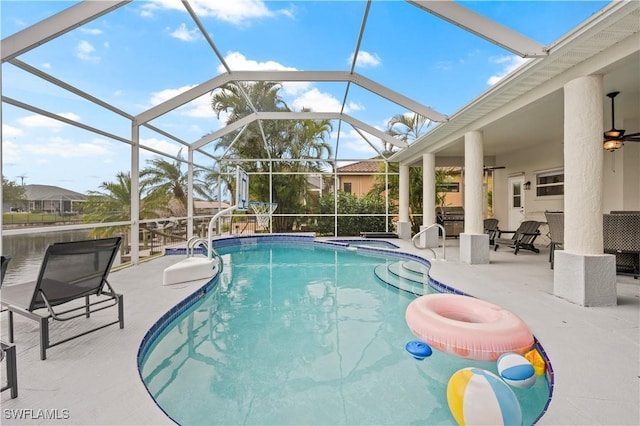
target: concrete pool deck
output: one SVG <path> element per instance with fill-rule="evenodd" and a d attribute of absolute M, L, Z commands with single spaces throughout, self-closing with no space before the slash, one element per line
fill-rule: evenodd
<path fill-rule="evenodd" d="M 640 425 L 640 281 L 628 276 L 618 276 L 618 307 L 583 308 L 552 295 L 553 273 L 548 264 L 548 249 L 543 247 L 540 254 L 523 251 L 516 256 L 506 249 L 490 253 L 491 265 L 467 265 L 458 261 L 457 240 L 447 240 L 447 261 L 432 261 L 431 275 L 443 283 L 511 310 L 527 322 L 549 356 L 555 372 L 555 388 L 550 406 L 538 425 Z M 39 360 L 38 331 L 35 322 L 15 315 L 19 397 L 11 400 L 9 391 L 1 393 L 1 424 L 114 425 L 160 425 L 173 423 L 154 403 L 139 378 L 136 360 L 138 348 L 146 332 L 157 319 L 177 303 L 203 285 L 204 281 L 168 286 L 161 285 L 163 269 L 180 260 L 183 256 L 163 256 L 133 267 L 111 272 L 110 282 L 125 298 L 125 329 L 113 326 L 47 350 L 47 361 Z M 414 248 L 409 241 L 390 239 L 400 250 L 420 255 L 431 254 Z M 83 324 L 79 319 L 70 323 L 55 323 L 52 327 L 52 336 Z M 0 315 L 2 340 L 7 341 L 6 312 Z M 95 316 L 114 315 L 108 311 Z M 6 378 L 3 361 L 2 382 Z"/>

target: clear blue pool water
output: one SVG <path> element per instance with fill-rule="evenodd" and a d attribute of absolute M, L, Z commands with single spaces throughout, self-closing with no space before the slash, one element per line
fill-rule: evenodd
<path fill-rule="evenodd" d="M 495 363 L 469 361 L 435 351 L 431 357 L 419 362 L 405 352 L 405 344 L 414 339 L 404 320 L 406 305 L 417 296 L 391 287 L 374 276 L 375 267 L 399 261 L 397 255 L 368 253 L 305 243 L 262 243 L 227 246 L 218 250 L 225 260 L 224 270 L 209 292 L 170 321 L 157 328 L 153 339 L 147 339 L 139 359 L 141 377 L 157 404 L 178 424 L 189 425 L 221 424 L 298 425 L 394 424 L 413 425 L 456 424 L 448 409 L 446 387 L 450 376 L 459 369 L 471 366 L 481 367 L 497 373 Z M 532 424 L 544 410 L 549 396 L 549 387 L 545 377 L 539 377 L 532 389 L 514 389 L 522 406 L 525 424 Z"/>

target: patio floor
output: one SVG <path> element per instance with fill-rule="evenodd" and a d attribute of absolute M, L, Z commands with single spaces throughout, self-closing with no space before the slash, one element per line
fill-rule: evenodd
<path fill-rule="evenodd" d="M 506 248 L 492 253 L 490 265 L 469 265 L 458 262 L 458 240 L 447 240 L 447 261 L 433 261 L 431 275 L 441 282 L 511 310 L 526 321 L 549 355 L 555 374 L 554 394 L 548 410 L 539 423 L 543 425 L 640 425 L 640 329 L 640 281 L 628 276 L 618 276 L 618 307 L 584 308 L 552 296 L 553 274 L 548 262 L 548 249 L 543 247 L 540 254 L 523 251 L 516 256 Z M 138 346 L 150 326 L 164 313 L 204 283 L 198 282 L 168 286 L 162 286 L 162 273 L 166 267 L 180 260 L 183 256 L 164 256 L 141 264 L 137 267 L 113 271 L 109 279 L 115 289 L 125 295 L 125 329 L 112 326 L 48 350 L 46 362 L 39 359 L 38 332 L 35 322 L 15 315 L 19 397 L 12 400 L 8 391 L 1 394 L 1 424 L 154 425 L 173 424 L 154 403 L 139 378 L 136 363 Z M 406 240 L 389 240 L 405 251 L 425 255 Z M 75 324 L 53 324 L 52 336 L 63 328 L 82 326 L 82 321 L 71 322 Z M 7 341 L 6 313 L 1 313 L 2 340 Z M 38 410 L 49 410 L 48 417 Z M 5 374 L 3 361 L 2 382 Z"/>

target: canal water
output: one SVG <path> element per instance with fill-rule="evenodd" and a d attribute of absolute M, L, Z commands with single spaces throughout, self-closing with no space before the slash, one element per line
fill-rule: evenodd
<path fill-rule="evenodd" d="M 89 239 L 89 230 L 81 230 L 79 231 L 70 231 L 20 235 L 3 235 L 3 255 L 12 257 L 11 258 L 3 284 L 10 285 L 28 281 L 32 281 L 36 279 L 43 260 L 46 249 L 49 244 L 57 242 L 65 242 Z"/>

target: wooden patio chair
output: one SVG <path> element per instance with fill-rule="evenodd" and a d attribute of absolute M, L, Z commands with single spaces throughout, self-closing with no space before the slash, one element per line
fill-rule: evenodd
<path fill-rule="evenodd" d="M 516 231 L 509 231 L 499 230 L 498 236 L 494 241 L 494 251 L 496 251 L 501 244 L 507 245 L 512 248 L 514 248 L 514 254 L 517 255 L 519 250 L 524 249 L 539 253 L 539 249 L 536 248 L 534 244 L 535 239 L 540 235 L 539 227 L 543 224 L 538 221 L 528 221 L 523 221 Z M 512 238 L 502 238 L 502 234 L 513 234 Z"/>
<path fill-rule="evenodd" d="M 499 225 L 499 220 L 495 218 L 487 218 L 483 220 L 484 228 L 484 232 L 489 235 L 489 239 L 490 245 L 494 245 L 494 241 L 499 231 L 498 223 Z"/>
<path fill-rule="evenodd" d="M 107 278 L 121 242 L 121 237 L 103 239 L 57 243 L 48 246 L 36 282 L 4 286 L 0 295 L 0 303 L 8 312 L 9 341 L 13 344 L 13 314 L 15 313 L 38 322 L 40 330 L 40 354 L 42 360 L 46 359 L 46 349 L 114 324 L 119 324 L 121 329 L 124 327 L 124 315 L 123 296 L 116 293 L 108 282 Z M 52 343 L 49 337 L 49 321 L 66 321 L 81 317 L 89 318 L 91 314 L 117 305 L 118 317 L 116 321 L 101 324 L 88 330 Z M 72 303 L 83 299 L 85 303 Z"/>

